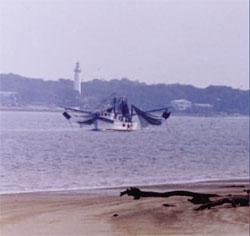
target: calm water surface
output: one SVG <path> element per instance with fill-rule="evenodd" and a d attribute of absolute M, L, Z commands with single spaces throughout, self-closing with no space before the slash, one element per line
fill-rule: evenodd
<path fill-rule="evenodd" d="M 0 124 L 1 128 L 0 139 L 1 146 L 0 153 L 1 160 L 0 165 L 0 192 L 15 192 L 49 190 L 81 189 L 88 188 L 131 185 L 143 185 L 167 183 L 190 182 L 202 180 L 249 178 L 249 117 L 221 118 L 189 117 L 181 117 L 171 116 L 167 123 L 160 127 L 154 127 L 133 132 L 96 132 L 71 126 L 60 113 L 38 112 L 4 112 L 0 113 Z"/>

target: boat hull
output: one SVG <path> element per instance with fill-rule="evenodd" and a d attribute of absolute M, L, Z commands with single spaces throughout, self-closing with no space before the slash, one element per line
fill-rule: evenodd
<path fill-rule="evenodd" d="M 93 130 L 106 131 L 104 130 L 125 131 L 133 131 L 137 130 L 138 126 L 138 124 L 136 121 L 132 121 L 127 118 L 120 116 L 122 115 L 117 115 L 113 113 L 106 112 L 102 112 L 98 114 L 97 118 L 92 122 L 93 118 L 93 114 L 80 114 L 79 112 L 73 111 L 69 110 L 71 111 L 64 112 L 64 116 L 68 119 L 70 119 L 74 121 L 80 125 L 80 127 L 83 127 L 87 125 L 95 126 Z M 91 122 L 87 121 L 91 120 Z"/>
<path fill-rule="evenodd" d="M 133 131 L 137 130 L 138 126 L 137 122 L 130 122 L 114 121 L 114 123 L 108 123 L 101 121 L 97 120 L 94 125 L 94 130 L 104 131 L 108 130 L 119 131 Z"/>

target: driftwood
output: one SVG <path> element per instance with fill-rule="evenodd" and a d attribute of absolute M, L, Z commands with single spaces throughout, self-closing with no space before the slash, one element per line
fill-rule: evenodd
<path fill-rule="evenodd" d="M 188 201 L 192 202 L 194 204 L 205 204 L 211 202 L 209 198 L 212 197 L 217 197 L 220 195 L 214 194 L 210 194 L 198 193 L 187 191 L 179 191 L 161 192 L 163 193 L 157 192 L 151 192 L 141 191 L 140 189 L 132 187 L 123 192 L 120 193 L 120 196 L 127 195 L 132 196 L 135 198 L 133 199 L 138 199 L 142 197 L 165 197 L 165 198 L 173 196 L 186 196 L 193 197 L 192 199 L 188 199 Z"/>
<path fill-rule="evenodd" d="M 197 193 L 188 191 L 184 191 L 180 190 L 179 191 L 161 192 L 151 192 L 141 191 L 140 189 L 133 187 L 132 187 L 122 192 L 121 191 L 120 196 L 126 195 L 131 196 L 133 196 L 135 200 L 136 199 L 140 199 L 142 197 L 165 197 L 165 198 L 173 196 L 186 196 L 193 197 L 192 199 L 188 199 L 188 201 L 192 202 L 194 204 L 204 204 L 194 210 L 200 210 L 209 209 L 212 207 L 225 204 L 226 203 L 230 203 L 234 207 L 239 206 L 237 205 L 244 206 L 249 206 L 249 190 L 244 190 L 244 192 L 247 192 L 247 195 L 228 195 L 227 197 L 221 198 L 217 200 L 212 201 L 208 198 L 213 197 L 220 197 L 219 195 L 215 194 L 211 194 Z M 171 205 L 165 204 L 163 205 L 169 206 Z"/>
<path fill-rule="evenodd" d="M 199 210 L 210 209 L 212 207 L 225 204 L 226 203 L 231 203 L 233 207 L 236 207 L 237 205 L 244 206 L 249 206 L 249 195 L 235 195 L 233 196 L 228 196 L 228 197 L 213 201 L 202 205 L 198 208 L 195 210 Z"/>

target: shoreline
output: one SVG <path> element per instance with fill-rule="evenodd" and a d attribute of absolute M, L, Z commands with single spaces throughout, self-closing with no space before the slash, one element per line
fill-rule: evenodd
<path fill-rule="evenodd" d="M 249 118 L 249 115 L 236 113 L 235 114 L 219 113 L 204 114 L 202 113 L 189 113 L 191 114 L 183 113 L 172 113 L 171 116 L 182 117 L 198 117 L 217 118 Z M 65 109 L 60 107 L 56 108 L 46 108 L 48 107 L 41 108 L 23 107 L 11 107 L 13 108 L 7 107 L 0 107 L 0 111 L 21 112 L 39 112 L 58 113 L 62 113 L 64 110 Z"/>
<path fill-rule="evenodd" d="M 85 192 L 89 191 L 93 192 L 104 191 L 114 190 L 118 190 L 131 187 L 131 186 L 135 187 L 148 189 L 153 188 L 158 188 L 175 188 L 179 186 L 193 186 L 193 187 L 197 186 L 197 187 L 213 185 L 222 185 L 220 184 L 226 185 L 227 183 L 232 184 L 249 184 L 249 178 L 245 177 L 241 178 L 225 179 L 218 179 L 202 180 L 192 181 L 182 182 L 180 181 L 171 183 L 167 183 L 149 184 L 148 185 L 142 184 L 135 184 L 137 185 L 129 184 L 131 185 L 112 186 L 92 187 L 68 189 L 62 189 L 40 190 L 36 190 L 32 191 L 30 190 L 24 191 L 0 192 L 0 196 L 3 195 L 19 194 L 34 193 L 49 193 L 76 192 Z"/>
<path fill-rule="evenodd" d="M 14 107 L 12 108 L 0 107 L 0 111 L 21 112 L 46 112 L 57 113 L 61 112 L 60 113 L 64 111 L 64 109 L 59 107 L 57 108 L 53 108 L 55 109 L 51 108 L 52 109 L 48 108 L 40 108 L 24 107 Z"/>
<path fill-rule="evenodd" d="M 156 235 L 173 235 L 177 236 L 192 235 L 200 236 L 204 235 L 209 236 L 245 236 L 249 235 L 249 207 L 238 207 L 234 208 L 228 203 L 201 211 L 193 210 L 201 205 L 195 205 L 187 201 L 191 197 L 179 196 L 173 196 L 168 198 L 152 197 L 135 200 L 130 196 L 119 196 L 120 192 L 126 190 L 126 187 L 110 188 L 111 189 L 86 190 L 45 192 L 10 194 L 0 194 L 1 211 L 0 216 L 0 234 L 7 236 L 18 236 L 23 235 L 27 236 L 64 235 L 82 235 L 86 236 L 97 235 L 107 236 Z M 203 193 L 214 193 L 224 197 L 230 194 L 237 195 L 245 195 L 244 190 L 249 189 L 249 183 L 246 179 L 241 181 L 237 180 L 213 181 L 200 182 L 195 184 L 173 184 L 146 186 L 138 186 L 141 190 L 148 191 L 155 191 L 164 192 L 176 190 L 184 190 Z M 218 199 L 214 197 L 212 201 Z"/>

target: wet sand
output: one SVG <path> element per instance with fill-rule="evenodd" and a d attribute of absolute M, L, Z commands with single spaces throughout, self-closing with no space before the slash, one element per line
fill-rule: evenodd
<path fill-rule="evenodd" d="M 194 211 L 200 205 L 195 205 L 187 201 L 188 197 L 175 196 L 167 198 L 143 198 L 136 200 L 128 196 L 119 197 L 120 191 L 124 191 L 127 188 L 115 188 L 111 189 L 86 190 L 78 191 L 45 192 L 33 193 L 7 194 L 1 194 L 1 204 L 0 235 L 4 236 L 19 235 L 17 236 L 56 235 L 82 235 L 86 236 L 95 235 L 106 236 L 120 235 L 124 236 L 141 235 L 206 235 L 215 236 L 219 235 L 223 236 L 230 235 L 238 236 L 243 235 L 249 235 L 249 207 L 241 207 L 233 208 L 231 204 L 226 204 L 201 211 Z M 187 190 L 196 192 L 211 193 L 216 193 L 224 196 L 228 194 L 246 194 L 243 190 L 249 188 L 249 180 L 231 181 L 216 181 L 187 184 L 170 185 L 148 186 L 140 187 L 141 190 L 150 191 L 158 191 Z M 171 206 L 166 207 L 162 204 L 168 204 Z"/>

